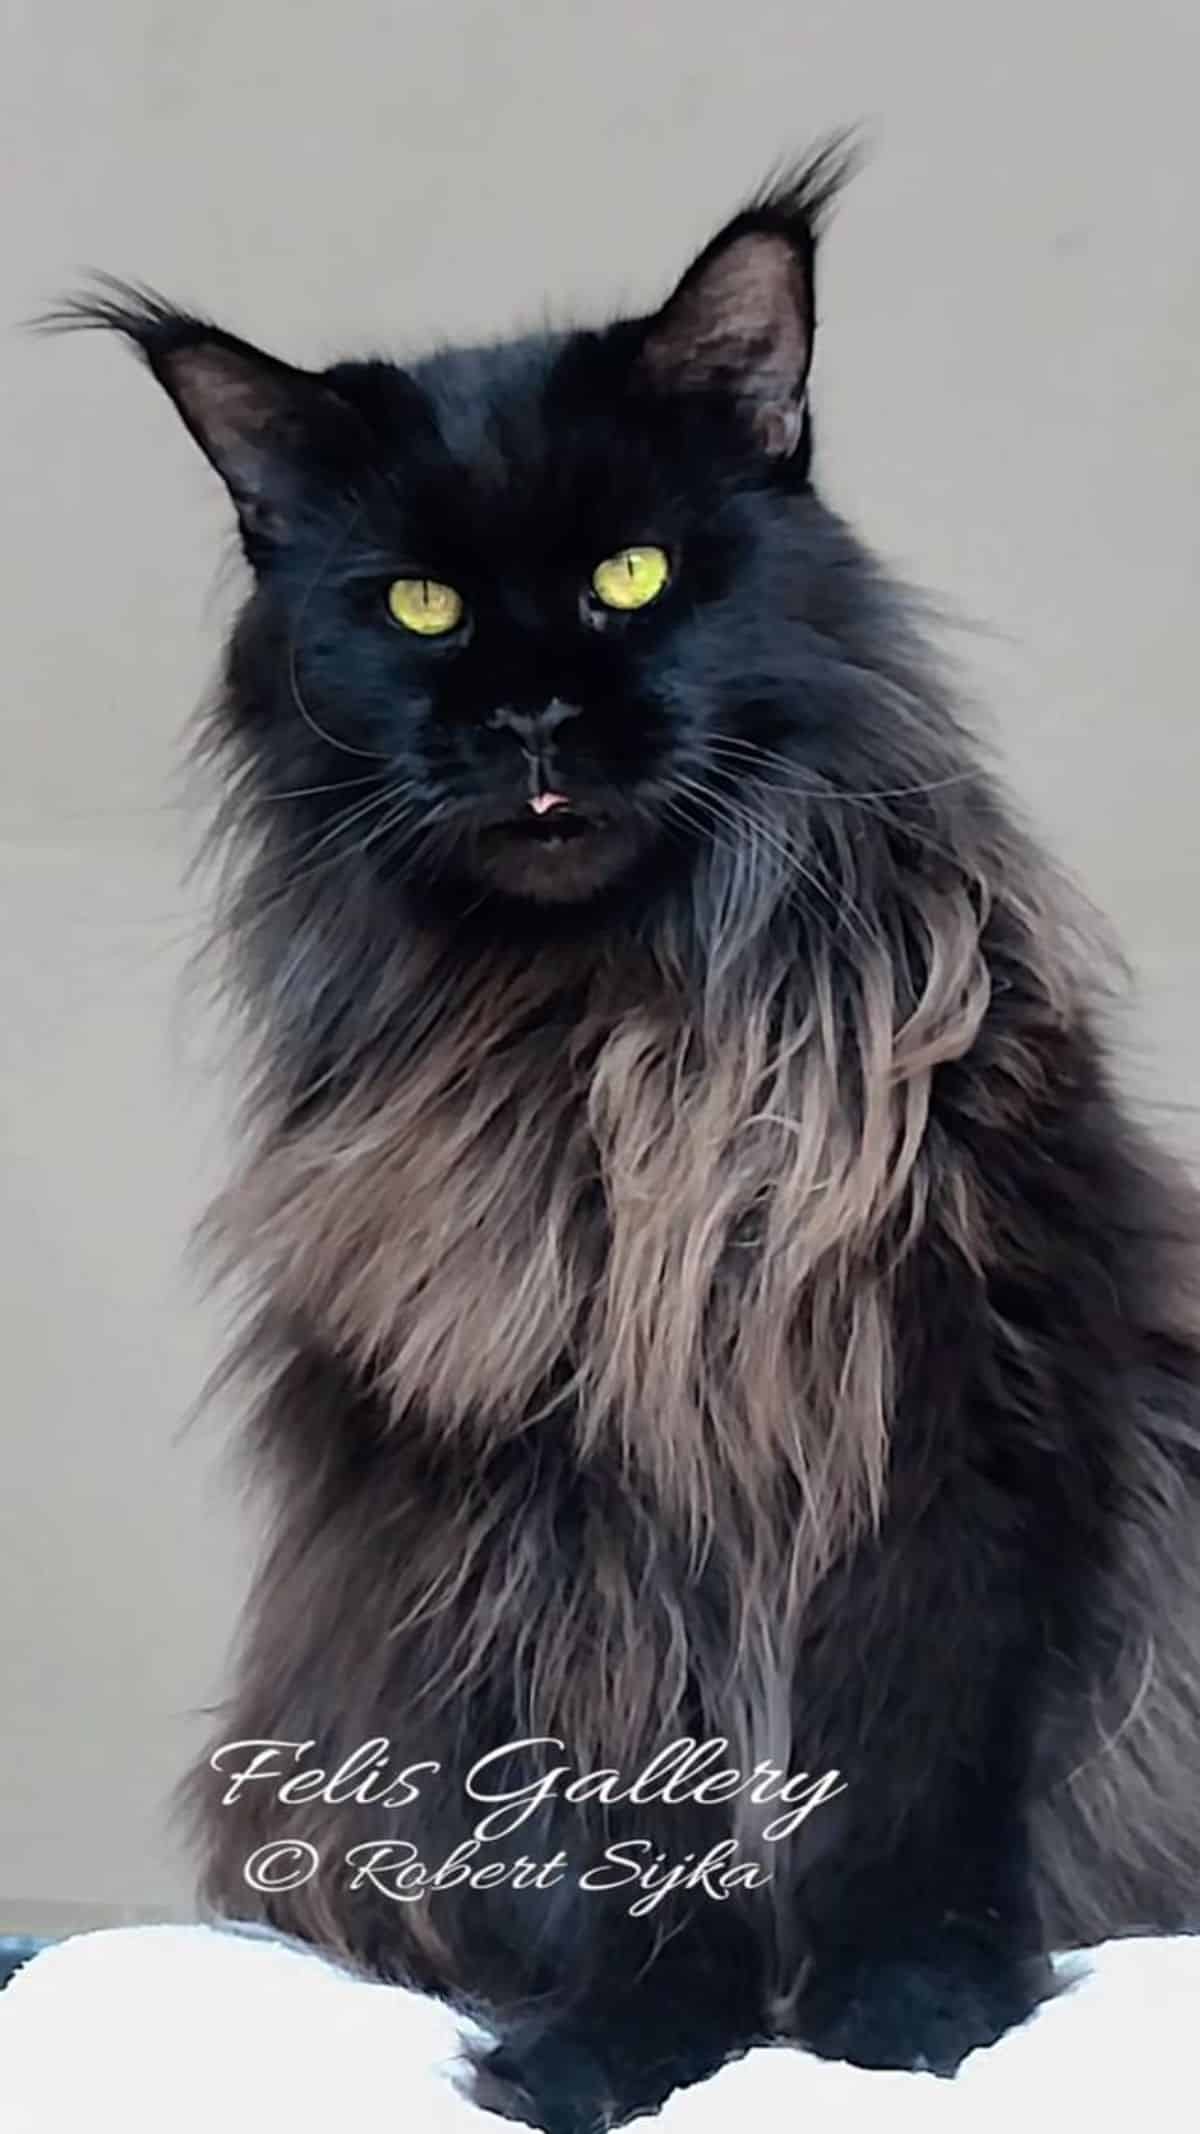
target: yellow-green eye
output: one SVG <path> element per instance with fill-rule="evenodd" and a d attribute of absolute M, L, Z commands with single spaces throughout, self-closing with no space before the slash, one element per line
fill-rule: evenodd
<path fill-rule="evenodd" d="M 399 578 L 390 585 L 387 596 L 388 609 L 393 619 L 409 631 L 428 636 L 443 635 L 454 629 L 462 619 L 464 608 L 462 598 L 453 587 L 425 578 Z"/>
<path fill-rule="evenodd" d="M 609 608 L 620 610 L 638 609 L 655 600 L 664 589 L 670 577 L 670 563 L 665 551 L 655 546 L 626 548 L 601 562 L 592 573 L 592 588 L 598 600 Z"/>

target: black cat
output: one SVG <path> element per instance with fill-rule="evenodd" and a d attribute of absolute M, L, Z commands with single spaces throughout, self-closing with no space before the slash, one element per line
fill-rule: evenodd
<path fill-rule="evenodd" d="M 767 2036 L 871 2066 L 953 2068 L 1049 1991 L 1052 1947 L 1194 1921 L 1200 1884 L 1197 1205 L 1114 1094 L 1095 1009 L 1101 980 L 1069 898 L 980 765 L 899 593 L 810 485 L 815 232 L 844 160 L 832 149 L 735 216 L 655 313 L 590 330 L 305 373 L 147 295 L 115 287 L 67 309 L 134 342 L 231 491 L 253 580 L 205 738 L 222 775 L 230 978 L 255 1044 L 245 1163 L 212 1228 L 247 1293 L 252 1456 L 270 1501 L 271 1541 L 248 1611 L 237 1692 L 218 1742 L 285 1743 L 231 1789 L 227 1753 L 193 1788 L 211 1899 L 477 2009 L 495 2028 L 478 2094 L 558 2134 L 619 2120 Z M 735 1781 L 666 1800 L 547 1796 L 518 1830 L 457 1854 L 485 1811 L 472 1768 L 512 1744 L 492 1773 L 615 1770 L 624 1790 L 675 1740 L 715 1743 Z M 279 1774 L 336 1765 L 372 1741 L 426 1777 L 392 1804 L 314 1781 L 280 1798 Z M 714 1846 L 751 1873 L 732 1886 L 595 1886 L 605 1858 L 694 1867 Z M 805 1771 L 840 1783 L 789 1836 L 772 1836 L 749 1777 Z M 251 1893 L 276 1840 L 313 1868 Z M 443 1881 L 409 1902 L 388 1877 L 406 1859 L 435 1877 Z"/>

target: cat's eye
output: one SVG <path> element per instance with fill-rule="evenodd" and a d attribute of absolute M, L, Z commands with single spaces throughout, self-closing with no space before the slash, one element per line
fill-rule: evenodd
<path fill-rule="evenodd" d="M 670 563 L 666 552 L 658 546 L 638 546 L 624 549 L 599 563 L 592 574 L 591 587 L 594 596 L 603 606 L 617 610 L 635 610 L 646 606 L 659 597 L 670 579 Z"/>
<path fill-rule="evenodd" d="M 464 602 L 454 587 L 431 579 L 413 577 L 394 580 L 387 591 L 387 607 L 392 619 L 411 632 L 426 636 L 442 636 L 454 630 L 464 617 Z"/>

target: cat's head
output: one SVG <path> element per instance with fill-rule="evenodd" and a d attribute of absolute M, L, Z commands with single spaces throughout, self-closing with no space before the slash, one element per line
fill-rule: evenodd
<path fill-rule="evenodd" d="M 226 716 L 262 793 L 291 797 L 298 848 L 345 855 L 423 891 L 569 907 L 686 859 L 701 840 L 737 836 L 749 771 L 770 764 L 830 778 L 861 746 L 804 676 L 822 661 L 838 596 L 837 528 L 810 496 L 807 388 L 815 322 L 814 257 L 819 218 L 844 171 L 845 152 L 834 148 L 764 193 L 705 246 L 660 310 L 602 328 L 443 351 L 417 362 L 349 361 L 318 373 L 297 369 L 162 301 L 119 287 L 72 307 L 75 321 L 111 326 L 133 340 L 229 490 L 255 583 L 230 653 Z"/>

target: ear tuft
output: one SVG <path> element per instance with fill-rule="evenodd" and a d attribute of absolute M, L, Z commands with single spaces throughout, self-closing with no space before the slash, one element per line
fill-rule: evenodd
<path fill-rule="evenodd" d="M 68 296 L 32 321 L 33 330 L 50 333 L 103 330 L 121 334 L 150 361 L 156 351 L 217 332 L 212 322 L 177 307 L 154 289 L 95 270 L 90 276 L 92 286 Z"/>
<path fill-rule="evenodd" d="M 716 396 L 735 406 L 760 450 L 770 458 L 793 456 L 805 433 L 806 388 L 815 331 L 815 259 L 818 238 L 830 206 L 859 162 L 857 138 L 843 134 L 830 140 L 804 162 L 778 170 L 752 200 L 701 251 L 661 310 L 648 322 L 639 359 L 642 372 L 656 390 Z"/>
<path fill-rule="evenodd" d="M 746 212 L 770 219 L 777 227 L 813 248 L 827 225 L 828 218 L 842 191 L 861 167 L 866 155 L 862 135 L 854 129 L 844 129 L 830 136 L 806 157 L 780 163 L 747 205 Z"/>

